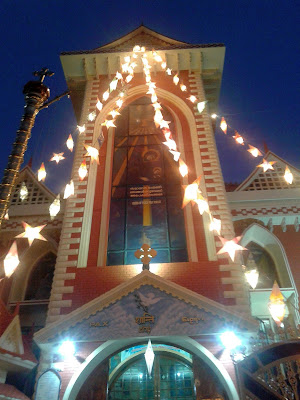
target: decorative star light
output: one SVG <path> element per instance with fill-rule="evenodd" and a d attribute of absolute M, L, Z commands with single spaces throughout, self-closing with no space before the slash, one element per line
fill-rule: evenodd
<path fill-rule="evenodd" d="M 168 68 L 166 71 L 167 74 L 171 76 L 172 74 L 172 69 Z"/>
<path fill-rule="evenodd" d="M 238 144 L 244 145 L 244 140 L 242 136 L 236 131 L 235 130 L 235 135 L 233 137 Z"/>
<path fill-rule="evenodd" d="M 74 195 L 74 183 L 72 179 L 69 184 L 66 185 L 64 193 L 64 199 L 66 199 L 70 197 L 72 195 Z"/>
<path fill-rule="evenodd" d="M 114 120 L 106 120 L 100 125 L 105 126 L 106 126 L 107 130 L 108 129 L 112 127 L 116 127 L 115 123 L 114 125 Z"/>
<path fill-rule="evenodd" d="M 105 102 L 109 97 L 109 91 L 108 90 L 104 92 L 102 96 L 102 97 Z"/>
<path fill-rule="evenodd" d="M 212 220 L 210 224 L 209 229 L 211 231 L 215 231 L 220 237 L 221 229 L 221 221 L 220 219 L 212 218 Z"/>
<path fill-rule="evenodd" d="M 9 220 L 9 216 L 8 211 L 7 211 L 4 217 L 5 220 Z"/>
<path fill-rule="evenodd" d="M 274 170 L 273 165 L 274 163 L 275 165 L 276 161 L 272 161 L 268 162 L 267 160 L 263 159 L 263 163 L 258 165 L 257 167 L 259 167 L 263 168 L 264 173 L 265 172 L 270 169 L 270 170 Z"/>
<path fill-rule="evenodd" d="M 125 63 L 121 65 L 122 71 L 123 73 L 127 73 L 128 71 L 129 64 L 127 63 Z"/>
<path fill-rule="evenodd" d="M 171 121 L 162 120 L 160 124 L 160 129 L 166 128 L 169 129 L 169 123 L 170 125 Z"/>
<path fill-rule="evenodd" d="M 96 116 L 96 112 L 94 111 L 88 114 L 88 120 L 92 122 L 93 121 L 95 120 Z"/>
<path fill-rule="evenodd" d="M 268 307 L 271 315 L 277 325 L 281 325 L 285 315 L 285 303 L 284 298 L 276 281 L 275 280 L 269 300 Z"/>
<path fill-rule="evenodd" d="M 58 194 L 58 195 L 54 200 L 49 207 L 49 211 L 51 219 L 52 220 L 54 219 L 59 212 L 60 210 L 60 194 Z"/>
<path fill-rule="evenodd" d="M 169 139 L 165 142 L 162 143 L 164 144 L 171 150 L 177 151 L 175 150 L 177 150 L 177 146 L 176 143 L 173 139 Z"/>
<path fill-rule="evenodd" d="M 43 161 L 42 163 L 39 170 L 38 171 L 38 181 L 45 181 L 46 175 L 47 175 Z"/>
<path fill-rule="evenodd" d="M 179 82 L 179 78 L 177 73 L 173 78 L 173 81 L 176 86 Z"/>
<path fill-rule="evenodd" d="M 180 86 L 181 91 L 187 91 L 187 89 L 186 85 L 182 84 Z"/>
<path fill-rule="evenodd" d="M 155 111 L 161 110 L 162 108 L 160 103 L 156 102 L 157 103 L 153 103 L 152 106 L 153 106 Z"/>
<path fill-rule="evenodd" d="M 217 114 L 213 113 L 212 115 L 211 113 L 211 118 L 214 119 L 215 119 L 219 116 Z"/>
<path fill-rule="evenodd" d="M 160 110 L 159 109 L 155 111 L 154 120 L 156 126 L 160 126 L 160 125 L 163 120 L 163 116 Z"/>
<path fill-rule="evenodd" d="M 197 109 L 200 114 L 204 111 L 207 101 L 200 101 L 202 102 L 198 102 L 197 105 Z"/>
<path fill-rule="evenodd" d="M 262 156 L 262 154 L 256 147 L 249 145 L 248 144 L 249 148 L 247 151 L 255 157 Z"/>
<path fill-rule="evenodd" d="M 133 52 L 140 52 L 141 50 L 140 46 L 139 45 L 135 45 L 133 48 Z"/>
<path fill-rule="evenodd" d="M 197 203 L 199 212 L 202 216 L 204 212 L 208 212 L 209 210 L 209 206 L 207 202 L 204 198 L 199 192 L 196 200 L 193 200 Z"/>
<path fill-rule="evenodd" d="M 23 200 L 27 199 L 28 195 L 28 190 L 26 185 L 25 182 L 23 182 L 20 189 L 20 197 L 21 201 L 25 201 Z"/>
<path fill-rule="evenodd" d="M 117 115 L 118 116 L 121 115 L 117 110 L 113 110 L 108 114 L 111 115 L 113 119 L 115 119 Z"/>
<path fill-rule="evenodd" d="M 9 278 L 13 273 L 19 264 L 20 261 L 18 255 L 17 246 L 16 241 L 14 241 L 11 246 L 9 250 L 9 251 L 4 259 L 3 264 L 4 262 L 4 267 L 5 275 Z"/>
<path fill-rule="evenodd" d="M 158 99 L 156 93 L 153 93 L 151 97 L 151 101 L 152 103 L 156 103 Z"/>
<path fill-rule="evenodd" d="M 70 134 L 66 142 L 67 147 L 72 153 L 74 146 L 74 142 L 71 134 Z"/>
<path fill-rule="evenodd" d="M 83 146 L 86 148 L 87 152 L 85 155 L 91 157 L 92 163 L 94 160 L 98 163 L 96 164 L 99 164 L 99 152 L 97 148 L 87 145 Z"/>
<path fill-rule="evenodd" d="M 85 125 L 80 126 L 78 125 L 77 124 L 77 128 L 79 132 L 79 134 L 80 134 L 84 133 L 86 129 Z"/>
<path fill-rule="evenodd" d="M 117 107 L 120 108 L 122 107 L 123 101 L 122 99 L 118 99 L 116 102 Z"/>
<path fill-rule="evenodd" d="M 109 88 L 110 88 L 110 92 L 114 91 L 115 90 L 116 90 L 118 82 L 118 79 L 114 78 L 110 83 Z"/>
<path fill-rule="evenodd" d="M 63 152 L 61 153 L 53 153 L 53 157 L 49 160 L 51 161 L 55 161 L 57 164 L 62 160 L 66 158 L 62 156 L 65 154 L 64 153 Z"/>
<path fill-rule="evenodd" d="M 131 74 L 127 75 L 127 77 L 125 79 L 126 83 L 128 83 L 133 79 L 133 75 Z"/>
<path fill-rule="evenodd" d="M 284 177 L 285 181 L 289 184 L 292 184 L 293 180 L 293 175 L 287 165 L 286 167 Z"/>
<path fill-rule="evenodd" d="M 100 112 L 102 110 L 103 106 L 103 104 L 99 101 L 101 100 L 97 99 L 96 107 Z"/>
<path fill-rule="evenodd" d="M 119 72 L 117 72 L 116 75 L 116 79 L 118 80 L 122 80 L 123 78 L 122 74 Z"/>
<path fill-rule="evenodd" d="M 220 236 L 221 237 L 219 237 L 222 243 L 223 247 L 219 250 L 217 254 L 219 254 L 228 253 L 228 254 L 233 262 L 234 262 L 235 256 L 236 251 L 243 250 L 247 250 L 246 248 L 242 246 L 237 244 L 240 240 L 241 238 L 241 236 L 235 237 L 234 239 L 230 240 L 224 238 Z"/>
<path fill-rule="evenodd" d="M 244 274 L 247 281 L 253 290 L 254 289 L 255 289 L 257 285 L 259 276 L 259 273 L 256 268 L 254 269 L 250 269 L 245 271 Z"/>
<path fill-rule="evenodd" d="M 194 103 L 197 101 L 197 97 L 193 95 L 192 95 L 188 98 L 186 99 L 190 100 L 193 104 Z"/>
<path fill-rule="evenodd" d="M 86 162 L 84 159 L 80 166 L 78 172 L 80 180 L 83 180 L 87 175 L 87 171 L 88 173 L 87 169 Z"/>
<path fill-rule="evenodd" d="M 224 117 L 222 117 L 221 120 L 220 127 L 222 131 L 226 134 L 227 134 L 227 125 L 226 121 Z"/>
<path fill-rule="evenodd" d="M 126 63 L 130 63 L 130 56 L 126 56 L 125 55 L 124 60 Z"/>
<path fill-rule="evenodd" d="M 185 177 L 188 173 L 188 168 L 184 161 L 181 159 L 179 159 L 179 171 L 182 177 Z"/>
<path fill-rule="evenodd" d="M 166 129 L 163 129 L 163 133 L 165 137 L 166 140 L 169 141 L 167 140 L 171 139 L 171 132 L 168 128 L 164 128 Z"/>
<path fill-rule="evenodd" d="M 182 208 L 186 206 L 190 201 L 192 201 L 196 202 L 198 197 L 198 196 L 201 192 L 199 189 L 199 185 L 201 177 L 198 177 L 192 184 L 186 185 L 183 186 L 185 190 Z"/>
<path fill-rule="evenodd" d="M 166 62 L 162 62 L 161 64 L 161 68 L 164 69 L 166 69 L 167 65 Z"/>
<path fill-rule="evenodd" d="M 149 375 L 151 376 L 152 369 L 154 361 L 155 354 L 154 354 L 151 342 L 151 340 L 149 339 L 147 347 L 145 354 L 145 358 L 148 371 Z"/>
<path fill-rule="evenodd" d="M 22 233 L 16 236 L 16 238 L 27 238 L 29 243 L 29 245 L 30 247 L 35 239 L 46 241 L 47 241 L 40 233 L 40 231 L 47 225 L 36 226 L 38 227 L 33 227 L 26 223 L 27 222 L 22 222 L 25 232 Z"/>
<path fill-rule="evenodd" d="M 181 153 L 177 151 L 169 150 L 172 155 L 173 155 L 174 161 L 176 161 L 176 163 L 179 159 Z"/>

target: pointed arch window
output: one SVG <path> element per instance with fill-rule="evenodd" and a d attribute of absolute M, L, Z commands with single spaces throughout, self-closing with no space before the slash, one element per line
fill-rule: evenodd
<path fill-rule="evenodd" d="M 107 261 L 107 265 L 135 264 L 134 251 L 140 247 L 143 243 L 147 243 L 157 250 L 156 262 L 176 262 L 187 261 L 187 255 L 184 216 L 181 206 L 182 202 L 182 194 L 181 179 L 178 169 L 178 164 L 173 160 L 173 156 L 163 144 L 165 140 L 161 130 L 156 128 L 153 121 L 154 111 L 149 98 L 142 97 L 132 103 L 124 109 L 118 119 L 115 134 L 109 231 Z M 164 107 L 163 114 L 165 119 L 171 121 L 170 128 L 174 133 L 174 123 L 171 114 Z"/>

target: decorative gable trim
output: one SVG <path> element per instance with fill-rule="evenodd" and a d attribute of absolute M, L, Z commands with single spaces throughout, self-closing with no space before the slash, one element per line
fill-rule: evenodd
<path fill-rule="evenodd" d="M 15 316 L 4 332 L 0 338 L 0 347 L 10 352 L 22 355 L 24 354 L 24 349 L 21 331 L 20 324 L 19 315 L 15 315 Z"/>

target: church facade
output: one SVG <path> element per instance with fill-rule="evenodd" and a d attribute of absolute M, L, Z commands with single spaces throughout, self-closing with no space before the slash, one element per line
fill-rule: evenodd
<path fill-rule="evenodd" d="M 23 391 L 25 398 L 57 400 L 170 399 L 184 400 L 213 399 L 231 400 L 244 399 L 280 399 L 298 392 L 300 366 L 297 360 L 299 312 L 298 295 L 299 280 L 297 239 L 299 235 L 300 184 L 299 171 L 270 151 L 264 159 L 277 162 L 271 172 L 254 171 L 238 188 L 226 192 L 214 139 L 214 122 L 210 115 L 217 111 L 225 52 L 223 44 L 194 45 L 171 39 L 142 26 L 119 39 L 97 49 L 61 54 L 61 60 L 78 123 L 86 129 L 77 137 L 72 174 L 74 193 L 63 202 L 60 212 L 51 220 L 48 209 L 56 196 L 38 181 L 28 165 L 22 170 L 9 209 L 10 220 L 4 222 L 1 234 L 2 254 L 6 253 L 15 236 L 21 232 L 21 220 L 33 226 L 46 225 L 42 232 L 48 241 L 36 241 L 29 247 L 24 239 L 17 241 L 21 262 L 13 276 L 3 282 L 1 290 L 2 306 L 9 310 L 0 339 L 0 351 L 24 359 L 20 369 L 1 361 L 2 385 L 8 387 L 21 376 L 14 390 Z M 282 325 L 275 324 L 267 307 L 275 280 L 285 300 L 285 318 Z M 254 266 L 259 273 L 258 286 L 251 290 L 243 273 Z M 21 327 L 34 344 L 35 356 L 24 351 Z M 224 246 L 239 236 L 234 243 L 248 249 L 229 256 Z M 284 182 L 283 173 L 287 164 L 296 178 L 291 186 Z M 15 336 L 10 348 L 5 339 L 13 319 Z M 28 198 L 23 202 L 18 194 L 24 181 L 29 189 Z M 77 172 L 85 159 L 88 173 L 82 180 Z M 221 341 L 224 332 L 234 332 L 227 347 Z M 31 386 L 24 384 L 29 370 L 34 370 Z M 219 229 L 211 227 L 214 220 L 222 222 Z M 179 166 L 187 166 L 188 174 L 181 174 Z M 200 111 L 198 103 L 208 102 L 206 108 Z M 189 190 L 196 190 L 196 197 L 190 197 Z M 69 346 L 69 355 L 62 345 Z"/>

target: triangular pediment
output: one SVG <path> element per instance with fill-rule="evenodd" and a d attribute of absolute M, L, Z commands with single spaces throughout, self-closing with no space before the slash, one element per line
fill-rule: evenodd
<path fill-rule="evenodd" d="M 300 188 L 300 171 L 289 163 L 272 152 L 268 150 L 268 152 L 263 158 L 269 162 L 274 160 L 275 162 L 273 165 L 274 170 L 269 170 L 264 172 L 262 168 L 256 168 L 235 190 L 235 192 L 254 191 L 286 189 Z M 286 166 L 289 168 L 293 175 L 294 179 L 292 184 L 288 184 L 285 180 L 284 177 Z M 259 164 L 263 161 L 262 161 L 257 163 Z"/>
<path fill-rule="evenodd" d="M 1 348 L 10 352 L 22 355 L 23 353 L 24 355 L 24 349 L 21 331 L 20 324 L 19 315 L 15 315 L 15 316 L 10 323 L 6 329 L 3 333 L 0 338 L 0 348 Z"/>
<path fill-rule="evenodd" d="M 60 341 L 70 336 L 76 341 L 102 341 L 127 337 L 159 336 L 178 335 L 211 334 L 223 331 L 229 326 L 237 326 L 243 330 L 256 330 L 257 326 L 254 320 L 232 311 L 218 303 L 145 270 L 135 277 L 104 294 L 55 322 L 50 324 L 35 334 L 35 341 L 40 344 Z"/>
<path fill-rule="evenodd" d="M 148 28 L 142 25 L 131 32 L 116 40 L 94 50 L 102 50 L 131 50 L 136 44 L 147 47 L 149 49 L 153 48 L 162 47 L 166 48 L 180 45 L 184 45 L 187 43 L 180 41 L 176 40 L 163 35 Z"/>

